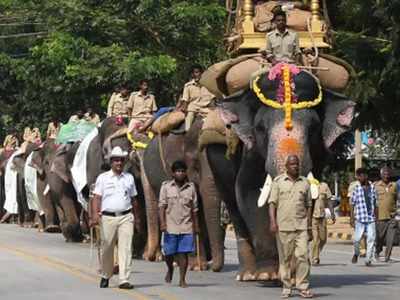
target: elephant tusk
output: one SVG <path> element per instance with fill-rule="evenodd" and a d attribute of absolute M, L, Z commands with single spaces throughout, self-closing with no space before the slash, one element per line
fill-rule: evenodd
<path fill-rule="evenodd" d="M 312 199 L 317 199 L 319 196 L 319 181 L 316 179 L 314 177 L 311 171 L 307 176 L 307 178 L 310 184 L 310 188 L 311 194 Z"/>
<path fill-rule="evenodd" d="M 49 184 L 47 184 L 43 193 L 44 197 L 45 196 L 49 193 L 50 189 L 50 188 Z"/>
<path fill-rule="evenodd" d="M 268 174 L 265 181 L 263 188 L 262 187 L 261 192 L 257 202 L 258 206 L 259 207 L 263 207 L 267 201 L 269 197 L 271 191 L 272 183 L 272 177 Z"/>

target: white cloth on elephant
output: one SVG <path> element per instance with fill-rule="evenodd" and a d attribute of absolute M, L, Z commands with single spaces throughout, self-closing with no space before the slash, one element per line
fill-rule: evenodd
<path fill-rule="evenodd" d="M 22 153 L 21 150 L 17 150 L 17 151 L 13 153 L 7 162 L 5 172 L 5 184 L 4 182 L 5 190 L 5 198 L 4 209 L 9 213 L 14 214 L 18 214 L 17 191 L 17 170 L 13 169 L 14 167 L 13 158 L 18 155 Z"/>
<path fill-rule="evenodd" d="M 32 159 L 34 153 L 32 152 L 28 157 L 25 164 L 24 170 L 25 188 L 26 192 L 27 202 L 29 209 L 40 212 L 42 212 L 37 191 L 37 173 L 36 169 L 30 166 Z"/>
<path fill-rule="evenodd" d="M 87 184 L 87 155 L 89 147 L 92 141 L 98 134 L 98 129 L 94 128 L 82 141 L 79 146 L 73 161 L 73 164 L 71 168 L 72 182 L 77 194 L 78 201 L 82 206 L 87 211 L 87 202 L 83 196 L 82 191 Z"/>

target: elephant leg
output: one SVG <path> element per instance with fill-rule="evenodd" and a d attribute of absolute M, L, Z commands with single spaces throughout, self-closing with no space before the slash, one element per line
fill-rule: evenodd
<path fill-rule="evenodd" d="M 264 168 L 264 161 L 256 152 L 243 154 L 241 166 L 236 179 L 236 192 L 238 204 L 240 212 L 243 217 L 250 232 L 251 240 L 256 258 L 256 271 L 255 275 L 257 280 L 276 280 L 278 277 L 278 273 L 279 260 L 275 237 L 269 230 L 269 221 L 268 210 L 266 207 L 258 208 L 257 201 L 264 182 L 265 175 Z"/>
<path fill-rule="evenodd" d="M 215 179 L 216 185 L 224 201 L 234 228 L 237 244 L 239 263 L 239 269 L 236 278 L 239 281 L 246 281 L 255 280 L 257 271 L 256 256 L 250 232 L 245 220 L 243 212 L 239 207 L 237 200 L 235 189 L 236 175 L 238 172 L 240 161 L 239 162 L 240 155 L 237 155 L 229 160 L 225 158 L 226 146 L 222 145 L 209 145 L 207 148 L 207 155 L 210 166 Z M 213 228 L 209 228 L 209 230 L 213 230 Z"/>
<path fill-rule="evenodd" d="M 220 215 L 220 206 L 221 198 L 216 186 L 214 178 L 209 165 L 206 153 L 203 151 L 200 155 L 200 164 L 201 168 L 200 175 L 200 181 L 199 185 L 202 202 L 204 217 L 211 249 L 212 262 L 211 269 L 215 272 L 220 272 L 224 265 L 224 234 L 220 225 L 221 216 Z"/>
<path fill-rule="evenodd" d="M 67 242 L 81 242 L 83 238 L 81 229 L 80 224 L 79 216 L 75 206 L 73 198 L 68 191 L 60 196 L 60 205 L 62 209 L 64 217 L 64 221 L 62 224 L 62 232 L 65 237 Z"/>
<path fill-rule="evenodd" d="M 56 209 L 54 204 L 51 200 L 49 193 L 44 194 L 45 189 L 47 184 L 47 181 L 38 179 L 37 184 L 37 188 L 40 205 L 44 213 L 44 231 L 46 232 L 53 233 L 57 233 L 61 232 L 61 230 L 57 223 Z"/>

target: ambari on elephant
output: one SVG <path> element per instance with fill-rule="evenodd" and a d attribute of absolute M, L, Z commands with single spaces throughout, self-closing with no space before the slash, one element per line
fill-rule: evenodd
<path fill-rule="evenodd" d="M 212 259 L 212 263 L 211 267 L 213 271 L 220 271 L 224 264 L 224 253 L 223 236 L 220 224 L 220 196 L 215 186 L 215 181 L 207 162 L 204 152 L 199 152 L 199 136 L 203 122 L 201 119 L 196 119 L 189 131 L 185 134 L 178 134 L 170 133 L 156 136 L 150 143 L 146 149 L 143 156 L 144 172 L 148 182 L 144 187 L 146 199 L 146 206 L 148 221 L 148 246 L 146 255 L 150 260 L 154 259 L 160 247 L 160 235 L 158 215 L 158 200 L 160 188 L 163 181 L 171 178 L 171 166 L 174 161 L 179 160 L 185 160 L 188 165 L 188 174 L 189 180 L 195 183 L 199 193 L 200 213 L 199 217 L 200 219 L 200 267 L 197 260 L 191 259 L 191 268 L 199 268 L 203 270 L 207 268 L 208 261 Z"/>
<path fill-rule="evenodd" d="M 242 149 L 228 161 L 225 157 L 226 147 L 222 145 L 210 145 L 205 149 L 219 190 L 224 197 L 234 225 L 237 237 L 240 266 L 237 280 L 265 280 L 277 278 L 278 266 L 278 256 L 274 237 L 269 230 L 268 210 L 265 204 L 267 199 L 259 199 L 260 192 L 268 175 L 274 177 L 283 172 L 286 158 L 291 154 L 295 154 L 300 158 L 302 176 L 312 172 L 318 176 L 330 158 L 334 157 L 331 148 L 341 135 L 349 130 L 353 118 L 355 103 L 348 100 L 345 96 L 322 89 L 318 80 L 310 73 L 288 68 L 275 69 L 275 74 L 268 73 L 260 76 L 252 82 L 252 88 L 225 99 L 221 109 L 221 116 L 228 126 L 232 127 L 242 141 Z"/>

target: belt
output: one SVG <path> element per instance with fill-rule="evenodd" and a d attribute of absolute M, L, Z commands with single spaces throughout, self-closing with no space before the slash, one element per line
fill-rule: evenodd
<path fill-rule="evenodd" d="M 128 210 L 120 212 L 112 212 L 104 211 L 100 214 L 107 216 L 111 216 L 116 217 L 125 215 L 131 212 L 131 209 Z"/>

